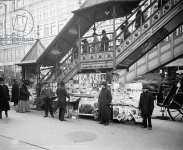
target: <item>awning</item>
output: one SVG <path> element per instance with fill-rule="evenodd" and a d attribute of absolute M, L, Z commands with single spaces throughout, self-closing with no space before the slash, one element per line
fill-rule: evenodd
<path fill-rule="evenodd" d="M 137 6 L 140 1 L 141 0 L 87 0 L 81 7 L 81 8 L 73 12 L 74 14 L 70 21 L 65 25 L 61 31 L 55 38 L 40 57 L 38 60 L 38 63 L 47 66 L 55 65 L 57 63 L 62 59 L 71 48 L 76 47 L 79 35 L 78 32 L 78 23 L 80 26 L 80 36 L 82 37 L 96 21 L 108 20 L 108 19 L 112 18 L 112 10 L 113 6 L 116 6 L 116 17 L 122 17 L 127 15 L 131 10 Z"/>
<path fill-rule="evenodd" d="M 17 65 L 23 66 L 26 65 L 33 64 L 37 63 L 37 61 L 40 56 L 44 51 L 45 49 L 43 45 L 39 39 L 37 40 L 36 41 L 28 52 L 21 61 L 20 63 L 16 64 Z"/>

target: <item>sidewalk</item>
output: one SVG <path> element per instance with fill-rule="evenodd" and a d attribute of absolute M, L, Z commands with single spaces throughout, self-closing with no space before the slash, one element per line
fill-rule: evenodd
<path fill-rule="evenodd" d="M 9 114 L 10 118 L 3 118 L 3 120 L 0 120 L 0 143 L 1 145 L 0 150 L 40 150 L 44 149 L 51 150 L 99 150 L 103 149 L 108 150 L 139 150 L 137 149 L 146 150 L 182 150 L 183 145 L 182 141 L 183 137 L 183 122 L 177 122 L 161 120 L 153 119 L 153 130 L 142 129 L 139 125 L 133 125 L 117 123 L 112 123 L 108 126 L 104 126 L 92 120 L 82 119 L 74 120 L 76 119 L 69 119 L 64 122 L 59 121 L 56 115 L 56 118 L 43 118 L 43 112 L 34 111 L 27 113 L 17 113 L 12 110 Z"/>

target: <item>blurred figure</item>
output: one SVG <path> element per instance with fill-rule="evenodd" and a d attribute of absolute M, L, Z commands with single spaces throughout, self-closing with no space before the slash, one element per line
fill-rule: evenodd
<path fill-rule="evenodd" d="M 141 112 L 143 120 L 142 125 L 143 123 L 143 128 L 147 128 L 148 126 L 148 129 L 152 129 L 151 117 L 153 112 L 154 106 L 154 99 L 153 95 L 149 92 L 147 87 L 143 87 L 143 91 L 140 96 L 139 109 Z M 147 123 L 148 121 L 148 125 Z"/>
<path fill-rule="evenodd" d="M 13 79 L 13 82 L 11 94 L 11 101 L 14 102 L 14 106 L 16 106 L 18 104 L 19 96 L 19 87 L 18 83 L 16 79 Z"/>
<path fill-rule="evenodd" d="M 10 101 L 9 90 L 7 86 L 7 85 L 4 84 L 4 79 L 0 77 L 0 119 L 2 119 L 2 111 L 5 111 L 5 116 L 8 117 L 8 110 L 10 110 L 9 99 Z"/>
<path fill-rule="evenodd" d="M 99 95 L 98 101 L 99 111 L 99 118 L 100 124 L 108 125 L 109 123 L 109 121 L 111 117 L 111 113 L 110 104 L 112 100 L 112 97 L 111 92 L 107 87 L 107 83 L 105 82 L 103 82 L 102 85 L 103 86 L 101 91 Z"/>
<path fill-rule="evenodd" d="M 102 30 L 102 34 L 101 45 L 101 51 L 108 51 L 109 47 L 109 38 L 107 37 L 106 32 L 105 30 Z"/>
<path fill-rule="evenodd" d="M 136 14 L 135 21 L 135 28 L 138 29 L 145 21 L 144 15 L 141 9 L 139 7 L 139 9 Z"/>
<path fill-rule="evenodd" d="M 158 0 L 158 9 L 159 9 L 169 0 Z"/>
<path fill-rule="evenodd" d="M 65 88 L 65 85 L 63 81 L 62 81 L 58 84 L 58 88 L 57 88 L 56 92 L 58 99 L 58 103 L 59 107 L 58 105 L 59 109 L 59 119 L 60 121 L 64 121 L 64 117 L 66 109 L 66 105 L 67 101 L 66 103 L 66 97 L 69 98 L 70 98 L 70 97 Z"/>
<path fill-rule="evenodd" d="M 130 37 L 130 31 L 128 30 L 127 23 L 123 24 L 120 26 L 121 32 L 122 30 L 121 38 L 121 42 L 119 43 L 121 43 L 127 38 L 128 38 L 129 35 Z"/>
<path fill-rule="evenodd" d="M 51 99 L 54 95 L 53 92 L 50 87 L 49 84 L 45 84 L 45 85 L 42 90 L 41 92 L 41 96 L 43 99 L 45 113 L 44 117 L 48 117 L 48 112 L 50 112 L 51 117 L 54 117 L 53 112 L 52 103 Z"/>
<path fill-rule="evenodd" d="M 83 39 L 82 42 L 82 46 L 83 54 L 85 54 L 89 53 L 90 49 L 89 51 L 89 44 L 87 40 L 88 39 Z"/>
<path fill-rule="evenodd" d="M 27 86 L 29 85 L 29 81 L 27 80 L 23 80 L 23 82 L 22 80 L 20 84 L 19 95 L 19 99 L 16 111 L 21 113 L 28 112 L 30 111 L 29 100 L 30 92 L 28 90 Z"/>
<path fill-rule="evenodd" d="M 93 37 L 92 48 L 92 53 L 98 52 L 100 48 L 100 43 L 96 33 L 93 33 Z"/>

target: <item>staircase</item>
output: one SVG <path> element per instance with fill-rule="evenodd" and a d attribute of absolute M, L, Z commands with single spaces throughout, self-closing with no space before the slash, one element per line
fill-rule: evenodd
<path fill-rule="evenodd" d="M 180 25 L 183 24 L 183 1 L 179 0 L 168 0 L 166 4 L 159 8 L 157 7 L 158 1 L 156 0 L 150 1 L 146 0 L 141 3 L 140 7 L 143 12 L 145 16 L 145 20 L 139 28 L 135 28 L 135 16 L 138 9 L 135 9 L 132 14 L 127 17 L 128 26 L 127 24 L 126 28 L 130 31 L 130 35 L 121 43 L 119 41 L 122 34 L 124 34 L 124 31 L 121 32 L 120 28 L 117 28 L 115 32 L 115 43 L 113 39 L 110 39 L 109 44 L 109 51 L 103 52 L 98 52 L 100 51 L 94 53 L 80 54 L 77 59 L 73 59 L 72 55 L 68 55 L 64 62 L 60 63 L 58 69 L 62 71 L 56 75 L 57 80 L 63 80 L 66 82 L 73 78 L 76 73 L 81 72 L 96 72 L 97 70 L 102 71 L 107 70 L 111 70 L 115 68 L 119 69 L 126 68 L 130 68 L 133 64 L 137 66 L 137 62 L 141 57 L 145 57 L 146 65 L 143 71 L 136 67 L 131 74 L 124 74 L 124 80 L 129 81 L 133 79 L 138 75 L 147 72 L 156 68 L 182 55 L 182 51 L 178 48 L 172 49 L 166 52 L 167 55 L 171 54 L 172 55 L 165 60 L 161 59 L 165 56 L 165 52 L 161 52 L 161 48 L 154 48 L 152 51 L 151 49 L 171 33 Z M 181 41 L 182 37 L 180 38 L 173 39 L 169 42 L 175 43 L 172 47 L 176 46 L 176 43 Z M 155 62 L 153 66 L 150 66 L 152 61 Z M 149 59 L 146 57 L 153 57 L 155 59 Z M 159 58 L 155 58 L 155 54 L 157 54 Z M 147 52 L 151 51 L 151 55 Z M 165 44 L 170 45 L 170 43 Z"/>

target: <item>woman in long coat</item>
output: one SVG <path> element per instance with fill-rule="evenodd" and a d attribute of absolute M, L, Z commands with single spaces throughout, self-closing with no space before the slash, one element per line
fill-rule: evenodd
<path fill-rule="evenodd" d="M 112 96 L 110 91 L 107 87 L 107 83 L 105 81 L 103 84 L 103 87 L 99 95 L 98 101 L 99 107 L 99 120 L 101 124 L 103 124 L 108 125 L 109 123 L 110 118 L 111 114 L 110 104 L 112 100 Z"/>
<path fill-rule="evenodd" d="M 25 81 L 27 80 L 23 81 L 22 82 L 22 83 L 20 87 L 19 98 L 18 107 L 17 105 L 17 110 L 15 111 L 23 113 L 25 112 L 29 112 L 30 110 L 29 104 L 29 100 L 30 92 L 28 91 L 27 84 L 29 84 Z"/>
<path fill-rule="evenodd" d="M 9 93 L 9 89 L 8 88 L 4 83 L 4 79 L 2 78 L 0 78 L 0 120 L 2 117 L 2 111 L 6 111 L 5 112 L 6 117 L 8 117 L 8 110 L 10 110 L 9 99 L 10 101 Z"/>
<path fill-rule="evenodd" d="M 14 78 L 12 88 L 12 92 L 10 93 L 12 93 L 11 97 L 11 101 L 14 102 L 14 106 L 16 106 L 18 104 L 19 94 L 19 86 L 16 80 Z"/>

